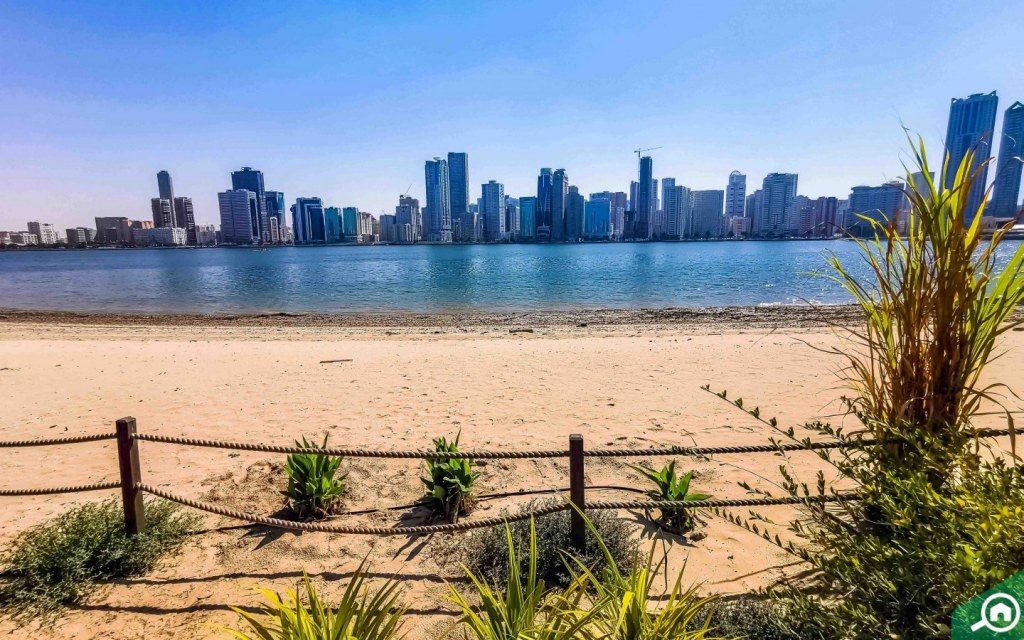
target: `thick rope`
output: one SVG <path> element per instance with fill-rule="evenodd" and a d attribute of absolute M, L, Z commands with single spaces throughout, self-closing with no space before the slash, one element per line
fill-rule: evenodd
<path fill-rule="evenodd" d="M 217 515 L 270 527 L 291 530 L 341 534 L 389 536 L 394 535 L 416 535 L 455 532 L 500 525 L 530 518 L 543 516 L 570 508 L 568 504 L 556 504 L 529 512 L 502 516 L 468 522 L 433 525 L 396 527 L 348 526 L 317 522 L 297 522 L 274 518 L 263 517 L 190 499 L 141 483 L 136 487 L 145 492 L 190 507 Z"/>
<path fill-rule="evenodd" d="M 326 455 L 348 457 L 449 460 L 454 459 L 516 459 L 561 458 L 569 457 L 568 450 L 487 451 L 442 452 L 415 450 L 380 451 L 376 450 L 283 446 L 176 437 L 142 433 L 133 435 L 135 439 L 160 443 L 284 454 L 303 453 L 320 453 Z M 820 450 L 874 445 L 875 440 L 865 439 L 858 442 L 823 442 L 711 447 L 696 447 L 674 446 L 639 449 L 597 449 L 584 451 L 584 457 L 670 456 L 675 455 L 703 457 L 719 454 L 772 453 L 783 451 Z M 1005 436 L 1011 434 L 1009 429 L 978 430 L 974 435 L 979 438 Z"/>
<path fill-rule="evenodd" d="M 319 453 L 325 455 L 347 457 L 427 459 L 443 460 L 460 459 L 516 459 L 568 457 L 568 450 L 530 451 L 487 451 L 441 452 L 418 450 L 404 450 L 386 451 L 354 449 L 284 446 L 174 437 L 151 434 L 136 434 L 132 437 L 138 440 L 180 445 L 287 454 L 300 453 Z"/>
<path fill-rule="evenodd" d="M 799 497 L 792 496 L 777 498 L 719 499 L 684 501 L 587 501 L 585 505 L 587 510 L 620 509 L 649 509 L 656 508 L 666 510 L 689 510 L 709 508 L 746 507 L 809 504 L 818 504 L 856 501 L 861 499 L 855 496 L 833 495 L 821 496 Z"/>
<path fill-rule="evenodd" d="M 448 533 L 495 526 L 547 515 L 570 509 L 569 503 L 555 504 L 528 512 L 452 524 L 397 527 L 347 526 L 321 522 L 300 522 L 256 516 L 242 511 L 219 506 L 183 497 L 140 482 L 136 487 L 142 491 L 193 508 L 217 515 L 273 528 L 324 533 L 389 536 L 394 535 L 420 535 L 438 533 Z M 797 497 L 686 501 L 602 501 L 585 504 L 587 509 L 646 509 L 657 508 L 673 510 L 687 510 L 717 507 L 745 507 L 852 501 L 858 498 L 842 496 L 817 496 L 805 498 Z"/>
<path fill-rule="evenodd" d="M 35 489 L 0 489 L 0 496 L 37 496 L 66 493 L 73 493 L 93 491 L 113 489 L 122 487 L 120 482 L 115 481 L 113 482 L 101 482 L 85 485 L 72 486 Z"/>
<path fill-rule="evenodd" d="M 77 436 L 30 440 L 0 441 L 0 448 L 27 447 L 73 444 L 112 439 L 116 439 L 116 434 L 111 433 Z"/>

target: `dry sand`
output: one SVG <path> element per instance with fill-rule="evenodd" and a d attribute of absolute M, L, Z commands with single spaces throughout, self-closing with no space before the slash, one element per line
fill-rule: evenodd
<path fill-rule="evenodd" d="M 0 383 L 4 392 L 0 439 L 20 439 L 111 431 L 115 418 L 135 415 L 141 432 L 268 443 L 289 443 L 302 435 L 324 437 L 337 446 L 389 449 L 424 448 L 434 435 L 461 433 L 464 448 L 509 449 L 566 448 L 569 434 L 583 433 L 588 448 L 681 444 L 722 445 L 767 443 L 769 431 L 699 388 L 727 389 L 789 425 L 816 418 L 838 421 L 836 359 L 817 350 L 839 344 L 819 313 L 803 309 L 735 309 L 712 311 L 658 311 L 412 316 L 272 316 L 217 318 L 194 316 L 90 316 L 5 312 L 0 315 Z M 196 534 L 182 552 L 145 577 L 105 586 L 51 625 L 20 627 L 0 621 L 0 633 L 33 638 L 224 638 L 223 626 L 237 621 L 229 606 L 258 606 L 257 586 L 281 590 L 296 583 L 302 569 L 329 581 L 348 575 L 368 553 L 375 574 L 401 577 L 411 606 L 410 638 L 431 637 L 453 620 L 444 602 L 445 580 L 456 576 L 433 559 L 439 544 L 428 538 L 378 538 L 273 532 L 258 528 L 229 528 Z M 280 509 L 281 456 L 143 443 L 141 456 L 145 481 L 187 496 L 268 514 Z M 709 591 L 738 594 L 799 573 L 804 567 L 751 534 L 710 517 L 701 541 L 664 537 L 643 526 L 643 513 L 621 513 L 642 536 L 667 544 L 673 568 L 687 561 L 687 577 Z M 3 488 L 41 487 L 117 479 L 116 457 L 112 441 L 71 446 L 3 450 Z M 420 494 L 420 466 L 414 461 L 346 460 L 351 489 L 345 507 L 355 509 L 412 503 Z M 740 479 L 768 487 L 758 476 L 776 479 L 777 456 L 745 455 L 695 462 L 695 489 L 722 498 L 743 496 Z M 483 467 L 483 493 L 568 486 L 564 460 L 495 461 Z M 98 493 L 0 500 L 0 543 L 72 504 L 107 497 Z M 626 463 L 662 464 L 660 459 L 587 459 L 587 483 L 644 485 Z M 988 371 L 993 379 L 1014 380 L 1024 368 L 1024 332 L 1008 335 L 1009 353 Z M 471 518 L 492 516 L 523 499 L 486 501 Z M 402 512 L 353 517 L 354 522 L 394 525 Z M 794 467 L 808 475 L 817 467 L 812 454 L 794 454 Z M 855 317 L 848 308 L 827 310 L 828 321 L 846 322 Z M 233 524 L 212 515 L 203 522 L 206 530 Z M 592 498 L 634 497 L 626 493 L 593 492 Z M 787 511 L 770 512 L 784 521 Z"/>

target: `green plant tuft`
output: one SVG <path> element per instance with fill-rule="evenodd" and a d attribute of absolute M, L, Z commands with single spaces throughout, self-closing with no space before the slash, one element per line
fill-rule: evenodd
<path fill-rule="evenodd" d="M 680 477 L 676 473 L 676 461 L 672 460 L 659 471 L 655 471 L 638 466 L 628 465 L 655 483 L 657 489 L 645 492 L 654 501 L 694 501 L 707 500 L 711 498 L 711 494 L 695 493 L 689 493 L 689 487 L 694 475 L 693 470 Z M 661 520 L 670 527 L 678 532 L 683 533 L 691 531 L 694 527 L 696 521 L 692 510 L 663 508 Z"/>
<path fill-rule="evenodd" d="M 474 470 L 474 460 L 466 458 L 444 460 L 436 459 L 425 459 L 427 477 L 421 479 L 427 490 L 421 502 L 448 522 L 457 522 L 459 516 L 468 512 L 474 504 L 474 487 L 480 472 Z M 458 452 L 460 432 L 451 442 L 444 437 L 433 438 L 433 442 L 436 452 Z"/>
<path fill-rule="evenodd" d="M 288 485 L 283 494 L 286 498 L 290 509 L 298 518 L 303 520 L 324 518 L 333 511 L 346 490 L 345 481 L 346 475 L 338 473 L 343 458 L 310 452 L 289 454 L 285 466 L 285 471 L 288 477 Z M 323 444 L 319 446 L 303 437 L 302 442 L 296 441 L 295 446 L 313 450 L 327 448 L 327 436 L 325 436 Z"/>
<path fill-rule="evenodd" d="M 65 606 L 79 602 L 95 583 L 115 578 L 142 575 L 152 569 L 163 557 L 179 548 L 201 520 L 198 516 L 185 512 L 176 504 L 161 500 L 151 500 L 146 503 L 146 532 L 129 538 L 125 533 L 123 511 L 119 501 L 108 500 L 100 503 L 77 506 L 18 535 L 3 558 L 4 571 L 0 575 L 0 603 L 10 616 L 19 617 L 54 612 Z"/>

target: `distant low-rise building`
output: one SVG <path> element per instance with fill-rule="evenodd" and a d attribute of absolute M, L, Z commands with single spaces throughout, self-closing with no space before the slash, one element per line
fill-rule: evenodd
<path fill-rule="evenodd" d="M 18 246 L 35 246 L 39 245 L 39 239 L 36 234 L 25 231 L 23 232 L 11 232 L 9 237 L 12 244 Z"/>
<path fill-rule="evenodd" d="M 28 233 L 36 235 L 38 239 L 38 244 L 45 246 L 52 246 L 57 244 L 60 239 L 56 230 L 52 224 L 35 221 L 31 221 L 27 223 Z"/>
<path fill-rule="evenodd" d="M 158 227 L 154 228 L 137 228 L 133 229 L 133 243 L 137 246 L 143 247 L 160 246 L 185 246 L 188 242 L 188 233 L 186 229 L 177 227 Z"/>
<path fill-rule="evenodd" d="M 217 243 L 217 230 L 215 225 L 196 225 L 196 240 L 198 246 L 215 246 Z"/>

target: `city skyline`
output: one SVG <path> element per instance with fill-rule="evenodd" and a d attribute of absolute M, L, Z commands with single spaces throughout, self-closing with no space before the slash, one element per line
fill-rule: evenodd
<path fill-rule="evenodd" d="M 316 12 L 275 7 L 253 17 L 231 3 L 183 12 L 154 7 L 116 10 L 45 2 L 39 6 L 5 7 L 0 53 L 7 63 L 8 89 L 0 99 L 0 118 L 8 128 L 0 155 L 0 185 L 8 195 L 0 206 L 0 228 L 20 226 L 27 217 L 45 218 L 64 228 L 98 216 L 144 217 L 154 168 L 172 173 L 178 190 L 193 196 L 197 225 L 217 222 L 217 194 L 224 189 L 221 176 L 244 165 L 259 167 L 288 196 L 316 194 L 327 203 L 350 203 L 376 215 L 393 210 L 395 196 L 413 184 L 412 195 L 424 203 L 420 162 L 453 148 L 472 154 L 470 189 L 495 178 L 513 195 L 532 194 L 536 167 L 564 167 L 581 190 L 626 189 L 618 176 L 632 176 L 636 160 L 631 149 L 661 145 L 653 157 L 660 172 L 695 190 L 724 189 L 721 177 L 736 168 L 751 177 L 784 171 L 801 175 L 801 190 L 809 196 L 836 195 L 856 184 L 880 184 L 901 174 L 898 158 L 903 146 L 901 119 L 936 145 L 944 135 L 948 97 L 995 89 L 1008 98 L 1024 80 L 1013 56 L 978 56 L 978 42 L 1008 42 L 1021 6 L 984 2 L 968 8 L 936 8 L 922 2 L 886 8 L 887 21 L 877 20 L 880 5 L 820 6 L 779 17 L 764 3 L 702 7 L 669 6 L 641 14 L 613 5 L 542 6 L 553 23 L 573 24 L 573 30 L 522 29 L 540 7 L 465 9 L 403 3 L 373 13 L 345 4 Z M 284 39 L 315 21 L 325 37 L 263 54 L 247 36 L 256 19 Z M 503 23 L 521 35 L 467 57 L 447 56 L 456 41 L 471 51 L 482 45 L 481 24 Z M 685 43 L 657 36 L 681 19 L 704 25 Z M 259 102 L 233 88 L 240 73 L 279 90 L 261 91 Z M 168 30 L 189 34 L 163 49 L 139 45 Z M 190 100 L 166 101 L 166 83 L 186 88 Z M 646 32 L 644 50 L 632 53 L 621 45 Z M 860 31 L 866 19 L 877 33 L 866 39 Z M 510 90 L 498 92 L 482 89 L 496 82 Z M 900 26 L 901 18 L 915 21 L 913 31 Z M 296 94 L 317 96 L 315 100 L 292 101 Z M 426 57 L 445 63 L 430 69 Z"/>

